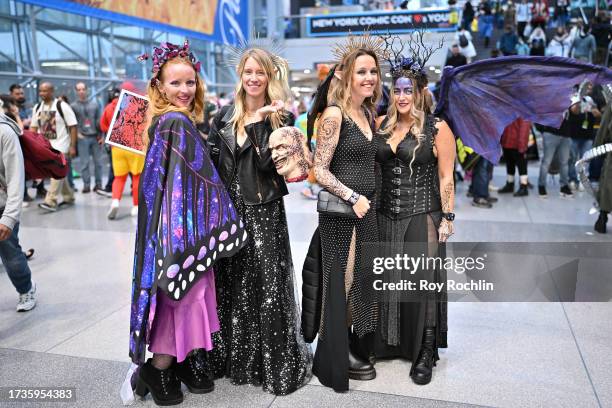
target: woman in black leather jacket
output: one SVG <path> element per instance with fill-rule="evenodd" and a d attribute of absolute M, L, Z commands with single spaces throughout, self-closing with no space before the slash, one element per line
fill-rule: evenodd
<path fill-rule="evenodd" d="M 249 235 L 247 245 L 233 258 L 221 261 L 216 271 L 217 299 L 221 330 L 214 337 L 215 348 L 208 356 L 216 376 L 228 375 L 234 384 L 263 385 L 263 389 L 277 395 L 289 394 L 309 380 L 312 356 L 299 331 L 299 312 L 294 295 L 294 275 L 285 210 L 282 197 L 288 193 L 283 177 L 277 174 L 268 145 L 269 135 L 277 128 L 293 124 L 294 116 L 283 109 L 284 101 L 289 98 L 288 85 L 282 74 L 286 67 L 279 66 L 283 60 L 262 49 L 252 48 L 244 52 L 237 69 L 240 79 L 237 85 L 235 103 L 222 109 L 213 122 L 208 140 L 210 154 L 222 180 L 226 186 Z"/>

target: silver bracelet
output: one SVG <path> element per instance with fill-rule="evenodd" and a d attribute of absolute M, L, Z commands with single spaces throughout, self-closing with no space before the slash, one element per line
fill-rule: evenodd
<path fill-rule="evenodd" d="M 357 192 L 353 191 L 351 195 L 348 199 L 347 201 L 352 205 L 355 205 L 359 199 L 360 197 L 360 196 Z"/>

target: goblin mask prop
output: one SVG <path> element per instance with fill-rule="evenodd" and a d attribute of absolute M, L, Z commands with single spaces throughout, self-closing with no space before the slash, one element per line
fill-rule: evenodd
<path fill-rule="evenodd" d="M 297 127 L 282 127 L 277 129 L 270 135 L 269 144 L 269 149 L 278 174 L 284 177 L 287 182 L 297 182 L 306 180 L 311 163 L 310 154 L 306 146 L 305 136 Z"/>

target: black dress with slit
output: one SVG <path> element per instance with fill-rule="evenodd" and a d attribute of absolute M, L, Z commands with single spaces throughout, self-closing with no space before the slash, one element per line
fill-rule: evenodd
<path fill-rule="evenodd" d="M 365 243 L 375 243 L 378 238 L 376 214 L 373 205 L 363 218 L 344 218 L 319 213 L 319 229 L 321 241 L 323 276 L 321 320 L 316 351 L 314 359 L 313 372 L 322 384 L 338 391 L 348 391 L 348 343 L 347 326 L 352 322 L 354 333 L 361 338 L 375 331 L 377 301 L 372 295 L 368 283 L 371 272 L 363 263 L 360 255 Z M 329 170 L 337 180 L 352 190 L 374 202 L 375 190 L 375 142 L 370 141 L 354 121 L 345 117 L 341 123 L 339 139 L 329 166 Z"/>
<path fill-rule="evenodd" d="M 411 257 L 445 257 L 445 245 L 438 242 L 438 229 L 442 218 L 437 159 L 434 154 L 436 127 L 436 119 L 429 114 L 426 119 L 422 135 L 418 139 L 409 133 L 399 144 L 395 153 L 387 142 L 386 136 L 377 132 L 375 139 L 377 148 L 376 159 L 381 168 L 382 178 L 378 211 L 378 224 L 380 240 L 387 255 L 406 254 Z M 419 354 L 425 327 L 435 327 L 436 336 L 435 359 L 439 359 L 438 348 L 447 348 L 447 295 L 445 290 L 441 292 L 429 291 L 417 292 L 383 291 L 380 302 L 378 324 L 374 344 L 374 352 L 377 358 L 405 358 L 413 362 L 411 374 Z M 397 283 L 403 279 L 417 281 L 424 279 L 429 282 L 446 283 L 446 270 L 433 265 L 430 269 L 422 268 L 410 275 L 404 270 L 385 271 L 384 280 Z M 384 120 L 380 128 L 385 126 Z"/>

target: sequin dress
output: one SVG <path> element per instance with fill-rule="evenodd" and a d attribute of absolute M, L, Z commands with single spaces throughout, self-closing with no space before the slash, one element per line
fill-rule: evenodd
<path fill-rule="evenodd" d="M 319 213 L 319 228 L 321 239 L 323 274 L 322 299 L 322 315 L 318 341 L 314 361 L 313 372 L 322 384 L 332 388 L 336 391 L 348 391 L 348 353 L 347 316 L 351 317 L 354 331 L 360 338 L 374 331 L 376 323 L 376 299 L 368 288 L 367 280 L 372 274 L 362 262 L 361 253 L 364 243 L 377 241 L 378 237 L 375 211 L 373 205 L 363 218 L 342 218 Z M 326 188 L 339 182 L 343 185 L 372 200 L 375 194 L 375 145 L 364 134 L 354 121 L 344 117 L 340 127 L 339 139 L 328 166 L 329 177 L 318 177 L 320 184 Z M 319 136 L 318 150 L 326 148 L 326 140 Z M 354 243 L 354 257 L 349 257 L 352 243 Z"/>
<path fill-rule="evenodd" d="M 277 395 L 287 395 L 309 381 L 312 362 L 312 357 L 309 346 L 305 343 L 299 329 L 299 307 L 296 302 L 293 265 L 285 211 L 282 198 L 260 205 L 245 205 L 237 174 L 228 189 L 235 206 L 245 225 L 250 238 L 246 245 L 236 256 L 222 261 L 216 271 L 217 299 L 221 330 L 213 335 L 215 348 L 209 354 L 209 361 L 216 376 L 228 376 L 234 384 L 245 384 L 260 385 L 267 391 Z"/>

